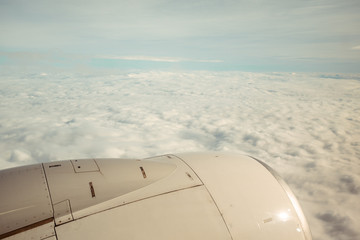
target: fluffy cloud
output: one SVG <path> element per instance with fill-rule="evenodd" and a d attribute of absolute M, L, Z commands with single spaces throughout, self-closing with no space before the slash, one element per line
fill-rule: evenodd
<path fill-rule="evenodd" d="M 168 62 L 172 63 L 177 62 L 200 62 L 211 63 L 215 63 L 224 62 L 221 60 L 210 60 L 190 59 L 182 58 L 166 57 L 162 57 L 144 56 L 104 56 L 98 58 L 104 59 L 123 60 L 142 61 L 162 62 Z"/>
<path fill-rule="evenodd" d="M 144 157 L 167 153 L 210 150 L 219 151 L 246 152 L 266 162 L 280 173 L 294 190 L 308 218 L 315 239 L 342 240 L 356 239 L 360 237 L 359 223 L 360 209 L 358 202 L 360 191 L 359 161 L 360 157 L 360 123 L 359 116 L 360 86 L 359 75 L 335 75 L 273 73 L 269 74 L 232 72 L 139 72 L 112 74 L 62 74 L 40 73 L 34 74 L 3 75 L 0 80 L 0 169 L 32 163 L 64 159 L 95 157 Z"/>

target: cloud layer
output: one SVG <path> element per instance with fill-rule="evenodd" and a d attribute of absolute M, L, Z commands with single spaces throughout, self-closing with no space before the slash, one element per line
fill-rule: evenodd
<path fill-rule="evenodd" d="M 358 201 L 360 193 L 360 106 L 360 75 L 341 75 L 273 73 L 269 74 L 236 72 L 159 72 L 154 71 L 111 74 L 67 74 L 63 73 L 3 74 L 0 79 L 0 169 L 32 163 L 66 159 L 97 157 L 146 157 L 159 154 L 189 151 L 221 151 L 246 152 L 266 162 L 282 175 L 297 195 L 307 215 L 315 240 L 354 240 L 360 238 L 359 222 L 360 208 Z"/>
<path fill-rule="evenodd" d="M 160 62 L 172 62 L 170 63 L 179 62 L 200 62 L 215 63 L 224 62 L 221 60 L 209 60 L 189 59 L 184 58 L 164 57 L 144 56 L 104 56 L 102 57 L 98 57 L 101 59 L 107 59 L 122 60 L 141 61 Z"/>

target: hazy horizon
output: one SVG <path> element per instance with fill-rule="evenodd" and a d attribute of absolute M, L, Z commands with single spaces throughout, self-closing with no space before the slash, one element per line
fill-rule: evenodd
<path fill-rule="evenodd" d="M 278 71 L 293 72 L 314 72 L 359 73 L 360 65 L 360 4 L 357 0 L 342 1 L 328 0 L 287 1 L 283 0 L 269 1 L 260 0 L 254 1 L 213 0 L 209 1 L 197 1 L 141 0 L 136 2 L 127 0 L 85 1 L 81 0 L 53 2 L 42 0 L 27 1 L 21 0 L 1 0 L 0 5 L 0 28 L 3 33 L 0 39 L 0 66 L 8 66 L 21 68 L 55 68 L 61 70 L 84 69 L 121 69 L 164 70 L 168 71 L 179 70 L 206 70 L 268 72 Z"/>

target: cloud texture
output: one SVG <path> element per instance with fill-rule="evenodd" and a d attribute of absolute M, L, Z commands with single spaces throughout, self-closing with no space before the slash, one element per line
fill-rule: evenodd
<path fill-rule="evenodd" d="M 274 73 L 269 74 L 238 72 L 161 72 L 152 71 L 111 74 L 67 74 L 63 73 L 3 74 L 0 79 L 0 169 L 33 163 L 65 159 L 96 157 L 146 157 L 159 154 L 189 151 L 221 151 L 246 152 L 266 162 L 283 176 L 298 197 L 308 219 L 315 240 L 354 240 L 360 238 L 360 208 L 359 204 L 360 184 L 360 75 L 341 75 Z"/>
<path fill-rule="evenodd" d="M 165 57 L 161 57 L 143 56 L 105 56 L 101 57 L 98 58 L 102 59 L 108 59 L 121 60 L 140 61 L 160 62 L 172 62 L 170 63 L 179 62 L 206 62 L 213 63 L 224 62 L 221 60 L 207 60 L 189 59 L 181 58 Z"/>

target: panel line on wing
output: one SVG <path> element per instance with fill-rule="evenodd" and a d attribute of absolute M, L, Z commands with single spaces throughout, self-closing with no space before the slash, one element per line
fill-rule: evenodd
<path fill-rule="evenodd" d="M 5 233 L 0 235 L 0 239 L 4 239 L 14 235 L 18 234 L 22 232 L 29 231 L 27 230 L 33 229 L 51 222 L 53 222 L 54 218 L 53 217 L 35 223 L 9 232 Z"/>

